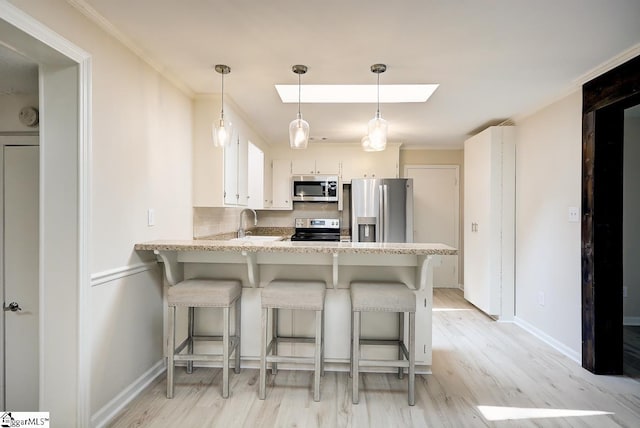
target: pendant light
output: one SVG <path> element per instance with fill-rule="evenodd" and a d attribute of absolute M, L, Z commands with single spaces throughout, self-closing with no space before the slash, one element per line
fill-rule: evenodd
<path fill-rule="evenodd" d="M 221 74 L 222 78 L 221 112 L 219 120 L 214 125 L 213 133 L 214 147 L 223 147 L 227 145 L 231 137 L 232 132 L 231 123 L 224 120 L 224 75 L 230 73 L 230 66 L 219 64 L 215 66 L 215 71 Z"/>
<path fill-rule="evenodd" d="M 387 121 L 382 118 L 380 114 L 380 98 L 379 94 L 380 84 L 380 74 L 386 71 L 386 64 L 375 64 L 371 66 L 371 71 L 377 75 L 377 109 L 375 117 L 368 122 L 368 146 L 365 148 L 365 141 L 363 138 L 363 148 L 367 151 L 380 151 L 385 150 L 386 146 L 388 127 Z"/>
<path fill-rule="evenodd" d="M 361 143 L 362 147 L 364 151 L 369 151 L 367 152 L 374 151 L 379 151 L 372 147 L 371 142 L 368 135 L 366 135 L 362 138 Z"/>
<path fill-rule="evenodd" d="M 290 147 L 293 149 L 306 149 L 309 141 L 309 123 L 303 120 L 300 112 L 301 86 L 300 79 L 301 81 L 301 75 L 307 73 L 307 67 L 304 65 L 294 65 L 291 70 L 298 75 L 298 79 L 299 93 L 297 118 L 292 121 L 289 126 Z"/>

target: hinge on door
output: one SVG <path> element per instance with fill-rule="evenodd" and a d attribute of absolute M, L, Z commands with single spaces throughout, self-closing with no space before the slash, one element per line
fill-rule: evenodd
<path fill-rule="evenodd" d="M 423 353 L 426 354 L 426 345 L 427 344 L 423 345 Z"/>
<path fill-rule="evenodd" d="M 425 297 L 424 302 L 424 307 L 427 307 L 427 300 Z"/>

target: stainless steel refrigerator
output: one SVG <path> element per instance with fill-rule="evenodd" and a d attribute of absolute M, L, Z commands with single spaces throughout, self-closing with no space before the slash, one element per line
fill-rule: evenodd
<path fill-rule="evenodd" d="M 351 186 L 351 212 L 352 242 L 413 242 L 413 179 L 408 178 L 388 179 L 353 179 Z"/>

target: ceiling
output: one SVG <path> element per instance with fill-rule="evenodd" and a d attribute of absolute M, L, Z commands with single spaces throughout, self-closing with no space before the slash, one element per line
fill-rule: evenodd
<path fill-rule="evenodd" d="M 282 104 L 273 84 L 296 84 L 298 78 L 290 69 L 296 63 L 310 67 L 302 82 L 312 84 L 375 84 L 370 68 L 373 63 L 387 63 L 387 72 L 381 75 L 381 83 L 440 83 L 439 87 L 425 104 L 383 104 L 380 113 L 389 123 L 389 140 L 412 146 L 459 148 L 466 138 L 487 126 L 534 111 L 580 85 L 585 75 L 623 52 L 640 47 L 640 0 L 545 0 L 541 1 L 511 0 L 471 1 L 413 0 L 327 0 L 323 1 L 261 0 L 192 0 L 188 1 L 152 0 L 68 0 L 70 4 L 117 30 L 140 53 L 195 94 L 220 93 L 220 77 L 212 68 L 219 63 L 230 65 L 232 74 L 225 76 L 225 94 L 239 106 L 259 134 L 270 144 L 288 144 L 288 123 L 296 117 L 296 104 Z M 375 111 L 375 104 L 302 104 L 302 115 L 310 124 L 312 137 L 325 137 L 331 142 L 359 141 Z"/>
<path fill-rule="evenodd" d="M 21 55 L 0 44 L 0 95 L 33 95 L 38 93 L 38 65 L 32 61 L 27 59 Z"/>

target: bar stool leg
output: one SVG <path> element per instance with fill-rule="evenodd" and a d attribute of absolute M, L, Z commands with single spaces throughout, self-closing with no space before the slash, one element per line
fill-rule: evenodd
<path fill-rule="evenodd" d="M 173 398 L 174 374 L 174 363 L 175 341 L 175 313 L 176 309 L 175 306 L 169 306 L 168 309 L 168 333 L 167 354 L 168 358 L 167 363 L 167 398 Z"/>
<path fill-rule="evenodd" d="M 352 310 L 351 315 L 351 319 L 350 340 L 350 366 L 349 377 L 352 378 L 353 376 L 353 346 L 354 336 L 353 332 L 354 318 L 354 313 Z"/>
<path fill-rule="evenodd" d="M 261 353 L 260 368 L 259 391 L 259 399 L 264 400 L 266 396 L 266 361 L 267 339 L 267 325 L 268 311 L 267 307 L 262 309 L 261 324 Z"/>
<path fill-rule="evenodd" d="M 241 367 L 241 312 L 241 300 L 239 297 L 236 301 L 235 310 L 235 337 L 236 341 L 235 348 L 235 364 L 234 371 L 236 374 L 240 373 Z"/>
<path fill-rule="evenodd" d="M 223 310 L 223 378 L 223 387 L 222 398 L 229 398 L 229 345 L 230 339 L 229 335 L 230 331 L 230 307 L 224 307 Z"/>
<path fill-rule="evenodd" d="M 194 351 L 194 328 L 195 322 L 194 320 L 195 316 L 194 311 L 195 313 L 195 307 L 189 307 L 188 310 L 188 353 L 193 355 Z M 190 359 L 187 363 L 187 373 L 189 374 L 193 373 L 193 361 Z"/>
<path fill-rule="evenodd" d="M 401 344 L 405 343 L 404 340 L 404 312 L 399 312 L 398 319 L 399 319 L 398 340 L 398 360 L 404 360 L 404 355 Z M 404 375 L 404 371 L 402 367 L 398 367 L 398 379 L 403 379 Z"/>
<path fill-rule="evenodd" d="M 352 345 L 353 349 L 352 362 L 353 360 L 352 377 L 352 400 L 353 404 L 359 404 L 359 370 L 360 338 L 360 320 L 361 312 L 353 312 L 353 332 L 352 334 L 353 338 Z"/>
<path fill-rule="evenodd" d="M 408 381 L 409 385 L 409 395 L 408 399 L 410 407 L 415 405 L 415 312 L 410 312 L 409 315 L 409 377 Z"/>
<path fill-rule="evenodd" d="M 272 311 L 272 352 L 271 354 L 275 356 L 278 355 L 278 330 L 279 308 L 273 308 Z M 272 374 L 275 376 L 277 373 L 277 363 L 272 361 L 271 366 Z"/>
<path fill-rule="evenodd" d="M 322 325 L 321 332 L 321 355 L 320 359 L 321 369 L 321 376 L 325 377 L 324 376 L 325 372 L 324 355 L 324 325 L 324 310 L 322 310 L 321 313 L 321 327 Z"/>
<path fill-rule="evenodd" d="M 314 401 L 320 401 L 320 380 L 321 368 L 322 336 L 322 311 L 315 311 L 315 339 L 314 362 Z"/>

